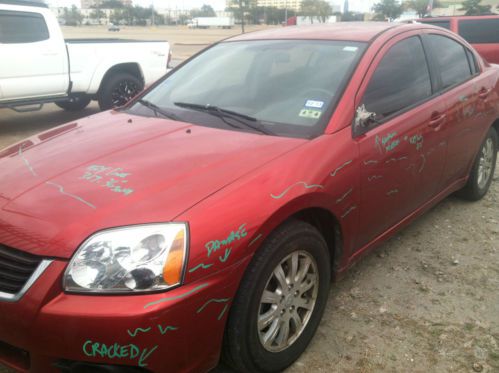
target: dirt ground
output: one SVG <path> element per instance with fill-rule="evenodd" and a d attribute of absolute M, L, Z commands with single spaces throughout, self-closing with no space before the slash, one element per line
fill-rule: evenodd
<path fill-rule="evenodd" d="M 352 268 L 344 278 L 333 284 L 324 318 L 313 341 L 303 356 L 289 369 L 288 373 L 322 372 L 499 372 L 499 166 L 490 192 L 482 201 L 475 203 L 464 202 L 454 197 L 449 197 Z M 52 105 L 47 105 L 42 112 L 21 114 L 0 109 L 0 148 L 43 130 L 97 112 L 96 104 L 91 106 L 81 113 L 69 114 Z M 182 60 L 201 48 L 200 44 L 208 44 L 239 30 L 190 30 L 164 27 L 155 29 L 135 28 L 122 30 L 118 37 L 149 39 L 168 39 L 173 43 L 174 57 Z M 104 28 L 64 28 L 66 37 L 110 37 Z"/>

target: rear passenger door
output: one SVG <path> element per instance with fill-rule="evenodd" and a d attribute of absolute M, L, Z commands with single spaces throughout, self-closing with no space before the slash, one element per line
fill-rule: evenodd
<path fill-rule="evenodd" d="M 399 36 L 384 46 L 373 62 L 356 96 L 357 115 L 369 115 L 375 119 L 368 125 L 355 124 L 354 135 L 359 146 L 361 163 L 361 196 L 360 227 L 356 245 L 360 248 L 407 216 L 431 198 L 438 190 L 438 186 L 445 161 L 446 144 L 442 132 L 446 122 L 445 113 L 445 104 L 434 95 L 430 70 L 424 48 L 418 31 Z"/>
<path fill-rule="evenodd" d="M 429 49 L 438 75 L 437 89 L 446 103 L 447 108 L 446 113 L 448 123 L 445 129 L 448 146 L 447 160 L 442 180 L 443 187 L 449 186 L 460 179 L 467 176 L 469 169 L 487 128 L 496 119 L 492 116 L 494 109 L 489 102 L 488 97 L 493 88 L 490 84 L 491 80 L 485 76 L 480 75 L 479 66 L 473 52 L 449 35 L 434 33 L 430 32 L 424 37 Z"/>
<path fill-rule="evenodd" d="M 31 12 L 0 10 L 0 90 L 3 94 L 2 101 L 18 100 L 39 97 L 62 95 L 66 94 L 69 84 L 68 59 L 64 41 L 50 36 L 48 27 L 42 14 Z"/>

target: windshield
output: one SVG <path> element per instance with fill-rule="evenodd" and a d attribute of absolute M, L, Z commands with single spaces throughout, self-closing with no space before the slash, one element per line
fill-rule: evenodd
<path fill-rule="evenodd" d="M 163 115 L 180 120 L 205 126 L 293 137 L 312 138 L 322 133 L 341 93 L 365 47 L 364 43 L 340 41 L 296 40 L 224 42 L 214 46 L 177 69 L 130 107 L 130 111 L 138 115 Z"/>

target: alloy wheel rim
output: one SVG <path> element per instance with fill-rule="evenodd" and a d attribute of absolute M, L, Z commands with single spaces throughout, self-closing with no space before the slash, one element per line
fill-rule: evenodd
<path fill-rule="evenodd" d="M 257 324 L 259 339 L 264 349 L 270 352 L 281 352 L 290 346 L 298 339 L 305 329 L 315 308 L 319 286 L 319 275 L 316 261 L 308 252 L 300 250 L 290 254 L 277 265 L 271 274 L 264 289 L 260 302 Z"/>
<path fill-rule="evenodd" d="M 493 161 L 493 142 L 491 138 L 488 138 L 485 143 L 481 150 L 479 162 L 478 175 L 478 180 L 477 182 L 480 189 L 483 189 L 487 184 L 489 180 L 492 173 Z"/>
<path fill-rule="evenodd" d="M 113 107 L 119 107 L 124 105 L 127 103 L 140 92 L 138 85 L 132 81 L 124 80 L 119 83 L 112 91 L 112 103 Z"/>

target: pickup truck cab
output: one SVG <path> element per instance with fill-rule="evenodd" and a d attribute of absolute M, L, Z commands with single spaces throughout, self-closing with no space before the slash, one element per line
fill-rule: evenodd
<path fill-rule="evenodd" d="M 499 15 L 490 15 L 488 16 L 463 16 L 441 17 L 419 19 L 418 22 L 442 27 L 452 31 L 458 34 L 475 48 L 480 55 L 490 63 L 499 64 Z"/>
<path fill-rule="evenodd" d="M 123 105 L 148 85 L 155 81 L 166 73 L 170 54 L 169 42 L 155 41 L 140 41 L 109 39 L 64 40 L 60 27 L 54 14 L 43 4 L 33 2 L 0 0 L 0 89 L 0 108 L 6 107 L 21 111 L 30 110 L 34 107 L 40 109 L 44 103 L 54 102 L 59 106 L 67 110 L 79 110 L 84 108 L 93 100 L 97 100 L 102 110 Z"/>

